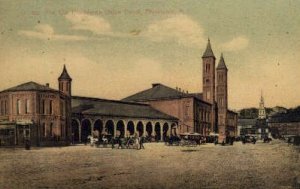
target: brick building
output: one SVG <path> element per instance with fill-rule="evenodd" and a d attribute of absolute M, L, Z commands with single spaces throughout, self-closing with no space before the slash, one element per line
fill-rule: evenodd
<path fill-rule="evenodd" d="M 145 103 L 160 111 L 173 116 L 179 119 L 178 128 L 180 132 L 198 132 L 204 135 L 207 135 L 212 132 L 217 132 L 219 135 L 219 141 L 225 140 L 227 136 L 236 136 L 237 130 L 237 113 L 233 112 L 228 109 L 228 70 L 222 54 L 218 64 L 216 68 L 215 63 L 216 59 L 211 47 L 210 40 L 209 40 L 205 51 L 202 57 L 202 82 L 203 84 L 202 93 L 188 94 L 178 90 L 159 84 L 153 84 L 152 88 L 139 92 L 123 99 L 123 101 Z"/>
<path fill-rule="evenodd" d="M 59 85 L 59 90 L 50 88 L 49 84 L 43 85 L 33 82 L 29 82 L 1 91 L 0 94 L 1 109 L 0 114 L 0 137 L 2 145 L 23 145 L 25 139 L 29 139 L 33 145 L 52 145 L 54 142 L 59 143 L 63 143 L 69 140 L 70 132 L 71 99 L 71 79 L 64 66 L 63 72 L 58 79 Z"/>
<path fill-rule="evenodd" d="M 25 138 L 30 139 L 33 144 L 40 145 L 50 144 L 54 141 L 59 142 L 86 142 L 88 135 L 93 135 L 108 134 L 112 136 L 128 136 L 136 133 L 141 136 L 150 136 L 154 137 L 158 140 L 163 140 L 167 136 L 174 135 L 186 132 L 196 132 L 204 135 L 208 135 L 213 132 L 219 132 L 219 141 L 225 140 L 227 136 L 236 136 L 237 124 L 237 115 L 235 112 L 228 110 L 228 82 L 227 75 L 228 71 L 222 54 L 217 68 L 215 65 L 215 57 L 211 48 L 210 41 L 208 41 L 207 47 L 202 57 L 203 63 L 203 93 L 195 93 L 189 94 L 180 90 L 171 88 L 162 84 L 153 84 L 152 88 L 139 92 L 120 101 L 95 98 L 72 96 L 72 80 L 65 67 L 58 80 L 59 84 L 59 90 L 50 88 L 49 85 L 41 85 L 34 82 L 29 82 L 0 92 L 1 109 L 0 120 L 0 138 L 8 143 L 17 144 L 22 144 Z"/>

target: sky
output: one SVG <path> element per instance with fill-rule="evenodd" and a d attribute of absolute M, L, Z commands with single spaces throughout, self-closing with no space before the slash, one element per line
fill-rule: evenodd
<path fill-rule="evenodd" d="M 152 83 L 160 83 L 174 88 L 178 87 L 189 92 L 202 92 L 202 57 L 209 37 L 217 64 L 222 52 L 229 71 L 228 82 L 229 107 L 236 110 L 248 107 L 258 107 L 262 90 L 266 107 L 283 106 L 290 108 L 300 105 L 300 13 L 300 1 L 284 0 L 247 1 L 241 0 L 196 0 L 176 1 L 164 0 L 98 1 L 58 0 L 48 1 L 30 0 L 26 1 L 0 0 L 0 66 L 0 91 L 28 81 L 34 81 L 41 84 L 50 83 L 51 88 L 58 88 L 57 80 L 65 63 L 72 80 L 72 95 L 95 97 L 109 99 L 121 99 L 143 90 L 150 88 Z"/>

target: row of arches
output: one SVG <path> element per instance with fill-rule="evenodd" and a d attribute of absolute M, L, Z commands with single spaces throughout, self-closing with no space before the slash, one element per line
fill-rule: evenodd
<path fill-rule="evenodd" d="M 167 136 L 173 135 L 177 135 L 177 130 L 176 132 L 177 127 L 176 123 L 160 122 L 153 122 L 149 121 L 147 122 L 137 121 L 139 122 L 130 121 L 126 122 L 122 120 L 114 121 L 116 120 L 109 120 L 103 121 L 99 119 L 92 123 L 91 119 L 83 119 L 81 122 L 77 119 L 72 119 L 72 137 L 74 142 L 82 142 L 86 141 L 89 135 L 101 135 L 105 134 L 106 135 L 110 135 L 116 137 L 123 136 L 121 137 L 126 137 L 134 135 L 143 136 L 151 136 L 155 137 L 155 139 L 163 141 Z"/>

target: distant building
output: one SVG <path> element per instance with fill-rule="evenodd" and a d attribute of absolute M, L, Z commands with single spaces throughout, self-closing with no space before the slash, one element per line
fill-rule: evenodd
<path fill-rule="evenodd" d="M 278 113 L 273 115 L 269 117 L 268 121 L 268 125 L 271 131 L 272 136 L 276 138 L 286 136 L 300 136 L 300 107 L 296 107 L 298 108 L 288 110 L 283 112 L 284 113 Z"/>
<path fill-rule="evenodd" d="M 237 134 L 238 136 L 245 135 L 256 135 L 256 131 L 257 131 L 256 127 L 256 123 L 257 119 L 238 119 L 238 125 Z"/>

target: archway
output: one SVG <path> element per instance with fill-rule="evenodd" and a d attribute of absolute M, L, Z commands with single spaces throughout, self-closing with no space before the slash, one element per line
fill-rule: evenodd
<path fill-rule="evenodd" d="M 151 136 L 153 134 L 152 131 L 152 126 L 151 122 L 148 122 L 146 125 L 146 130 L 147 136 Z"/>
<path fill-rule="evenodd" d="M 124 122 L 120 120 L 120 121 L 117 122 L 116 133 L 117 137 L 118 136 L 124 137 L 125 133 L 125 127 Z"/>
<path fill-rule="evenodd" d="M 91 124 L 90 120 L 86 119 L 85 118 L 82 122 L 81 129 L 81 141 L 85 143 L 88 141 L 88 136 L 91 135 Z"/>
<path fill-rule="evenodd" d="M 166 141 L 166 138 L 168 134 L 169 127 L 168 123 L 165 123 L 163 126 L 163 140 Z"/>
<path fill-rule="evenodd" d="M 159 122 L 158 121 L 155 125 L 155 140 L 157 141 L 161 140 L 161 127 Z"/>
<path fill-rule="evenodd" d="M 102 120 L 99 119 L 95 121 L 93 129 L 93 133 L 94 137 L 98 137 L 102 134 L 103 130 L 103 124 Z"/>
<path fill-rule="evenodd" d="M 129 135 L 134 135 L 134 131 L 135 133 L 134 128 L 134 123 L 131 121 L 129 121 L 127 125 L 127 133 L 129 133 Z"/>
<path fill-rule="evenodd" d="M 143 124 L 140 120 L 137 125 L 137 128 L 138 136 L 142 136 L 144 132 Z"/>
<path fill-rule="evenodd" d="M 79 142 L 79 129 L 80 125 L 78 120 L 72 119 L 72 143 L 77 142 Z"/>
<path fill-rule="evenodd" d="M 105 125 L 105 134 L 110 135 L 113 137 L 114 135 L 114 124 L 112 120 L 108 120 Z"/>

